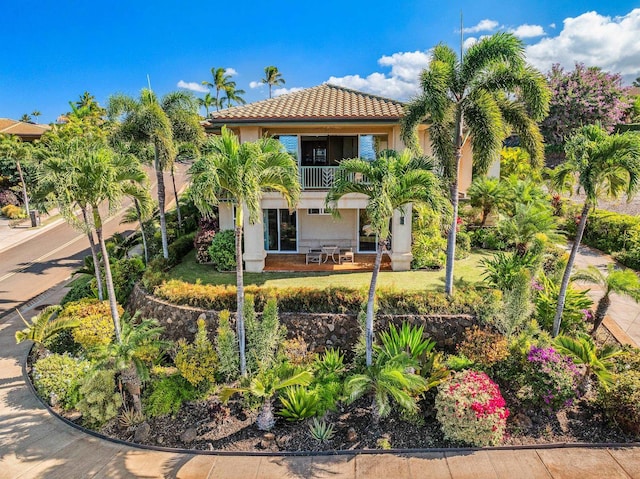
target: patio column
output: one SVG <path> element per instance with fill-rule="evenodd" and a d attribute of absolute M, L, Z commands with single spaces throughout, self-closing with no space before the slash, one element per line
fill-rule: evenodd
<path fill-rule="evenodd" d="M 266 253 L 264 249 L 264 228 L 262 219 L 253 225 L 249 220 L 249 213 L 244 205 L 244 223 L 243 227 L 244 233 L 244 252 L 243 256 L 246 272 L 263 272 L 265 265 Z"/>
<path fill-rule="evenodd" d="M 392 221 L 391 261 L 392 271 L 405 271 L 410 270 L 411 262 L 413 258 L 411 250 L 411 244 L 412 204 L 406 205 L 403 212 L 395 210 Z"/>

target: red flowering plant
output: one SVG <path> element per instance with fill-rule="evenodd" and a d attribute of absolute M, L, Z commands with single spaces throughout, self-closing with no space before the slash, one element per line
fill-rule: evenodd
<path fill-rule="evenodd" d="M 471 370 L 465 370 L 453 374 L 448 381 L 439 387 L 435 403 L 437 413 L 436 417 L 440 424 L 445 437 L 451 440 L 464 442 L 476 446 L 491 446 L 501 444 L 505 435 L 506 423 L 509 413 L 499 388 L 485 373 Z"/>

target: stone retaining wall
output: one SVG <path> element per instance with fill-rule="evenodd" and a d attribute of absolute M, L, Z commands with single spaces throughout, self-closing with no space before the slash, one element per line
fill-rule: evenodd
<path fill-rule="evenodd" d="M 351 349 L 357 340 L 359 332 L 356 314 L 300 313 L 279 312 L 280 321 L 287 329 L 287 338 L 302 337 L 312 351 L 320 352 L 326 347 L 338 347 L 344 349 Z M 165 329 L 165 337 L 174 341 L 181 338 L 191 341 L 195 337 L 197 317 L 204 315 L 211 335 L 217 330 L 218 311 L 172 304 L 148 294 L 136 284 L 130 298 L 127 309 L 131 312 L 138 311 L 146 318 L 156 318 Z M 425 335 L 435 340 L 440 348 L 450 349 L 460 342 L 465 329 L 479 322 L 471 315 L 462 314 L 456 315 L 385 315 L 379 314 L 375 325 L 377 331 L 384 330 L 390 322 L 399 325 L 405 321 L 411 324 L 424 325 Z M 233 312 L 230 321 L 234 320 Z"/>

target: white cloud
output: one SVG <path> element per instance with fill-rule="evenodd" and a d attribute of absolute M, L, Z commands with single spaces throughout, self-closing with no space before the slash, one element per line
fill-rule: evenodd
<path fill-rule="evenodd" d="M 236 70 L 233 68 L 229 67 L 225 69 L 225 74 L 230 76 L 234 76 L 238 74 Z"/>
<path fill-rule="evenodd" d="M 495 29 L 499 26 L 499 22 L 493 20 L 487 19 L 483 19 L 479 23 L 472 27 L 463 28 L 463 33 L 474 33 L 487 31 L 491 31 Z"/>
<path fill-rule="evenodd" d="M 543 27 L 539 25 L 534 25 L 524 24 L 512 29 L 508 30 L 519 38 L 531 38 L 538 37 L 546 35 Z"/>
<path fill-rule="evenodd" d="M 430 53 L 421 51 L 413 52 L 400 52 L 381 57 L 377 62 L 384 67 L 391 67 L 390 74 L 375 72 L 363 77 L 359 75 L 349 75 L 342 77 L 329 77 L 328 83 L 355 89 L 395 99 L 407 99 L 414 95 L 418 92 L 418 84 L 420 72 L 429 65 Z"/>
<path fill-rule="evenodd" d="M 475 44 L 479 41 L 479 39 L 475 37 L 467 37 L 469 38 L 465 38 L 463 44 L 463 48 L 466 50 Z"/>
<path fill-rule="evenodd" d="M 203 93 L 209 92 L 209 89 L 203 85 L 199 83 L 195 82 L 186 82 L 182 80 L 180 80 L 177 84 L 177 88 L 182 88 L 196 92 Z"/>
<path fill-rule="evenodd" d="M 554 23 L 553 23 L 549 24 L 549 26 L 550 28 L 554 29 L 556 28 L 556 24 Z"/>
<path fill-rule="evenodd" d="M 273 97 L 277 97 L 283 95 L 300 91 L 304 89 L 303 87 L 294 87 L 290 88 L 277 88 L 272 92 L 273 96 Z"/>
<path fill-rule="evenodd" d="M 259 88 L 262 86 L 264 86 L 264 83 L 257 81 L 252 81 L 249 83 L 249 87 L 253 89 L 258 88 Z"/>
<path fill-rule="evenodd" d="M 566 18 L 563 23 L 563 29 L 557 36 L 545 38 L 534 44 L 528 46 L 526 50 L 528 61 L 544 72 L 548 71 L 553 63 L 558 63 L 570 70 L 577 61 L 590 66 L 598 66 L 607 71 L 621 73 L 628 83 L 637 76 L 640 70 L 640 9 L 634 9 L 626 15 L 615 17 L 601 15 L 594 11 L 585 13 L 574 18 Z"/>

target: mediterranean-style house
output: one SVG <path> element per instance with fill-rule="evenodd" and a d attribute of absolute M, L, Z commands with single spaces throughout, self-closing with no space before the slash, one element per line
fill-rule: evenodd
<path fill-rule="evenodd" d="M 404 113 L 404 106 L 401 102 L 329 84 L 322 85 L 262 101 L 214 112 L 204 124 L 207 133 L 216 134 L 225 125 L 237 134 L 241 142 L 254 141 L 266 135 L 279 139 L 287 150 L 297 159 L 302 192 L 295 210 L 290 212 L 284 199 L 277 193 L 266 193 L 262 199 L 263 221 L 255 224 L 245 220 L 244 229 L 244 259 L 247 272 L 260 272 L 264 270 L 267 255 L 283 253 L 308 253 L 325 246 L 325 255 L 333 247 L 350 250 L 356 253 L 375 253 L 376 239 L 368 231 L 366 212 L 367 198 L 353 193 L 338 201 L 339 219 L 325 212 L 325 197 L 341 160 L 356 157 L 373 160 L 377 152 L 386 149 L 402 150 L 406 147 L 401 140 L 400 121 Z M 392 269 L 396 271 L 408 270 L 412 259 L 411 248 L 411 208 L 395 212 L 392 223 L 392 237 L 389 254 Z M 459 175 L 460 191 L 465 192 L 472 179 L 471 151 L 468 146 L 464 149 Z M 220 204 L 219 219 L 221 229 L 233 229 L 233 213 L 231 204 Z M 430 154 L 431 148 L 426 124 L 418 128 L 419 141 L 424 153 Z"/>

